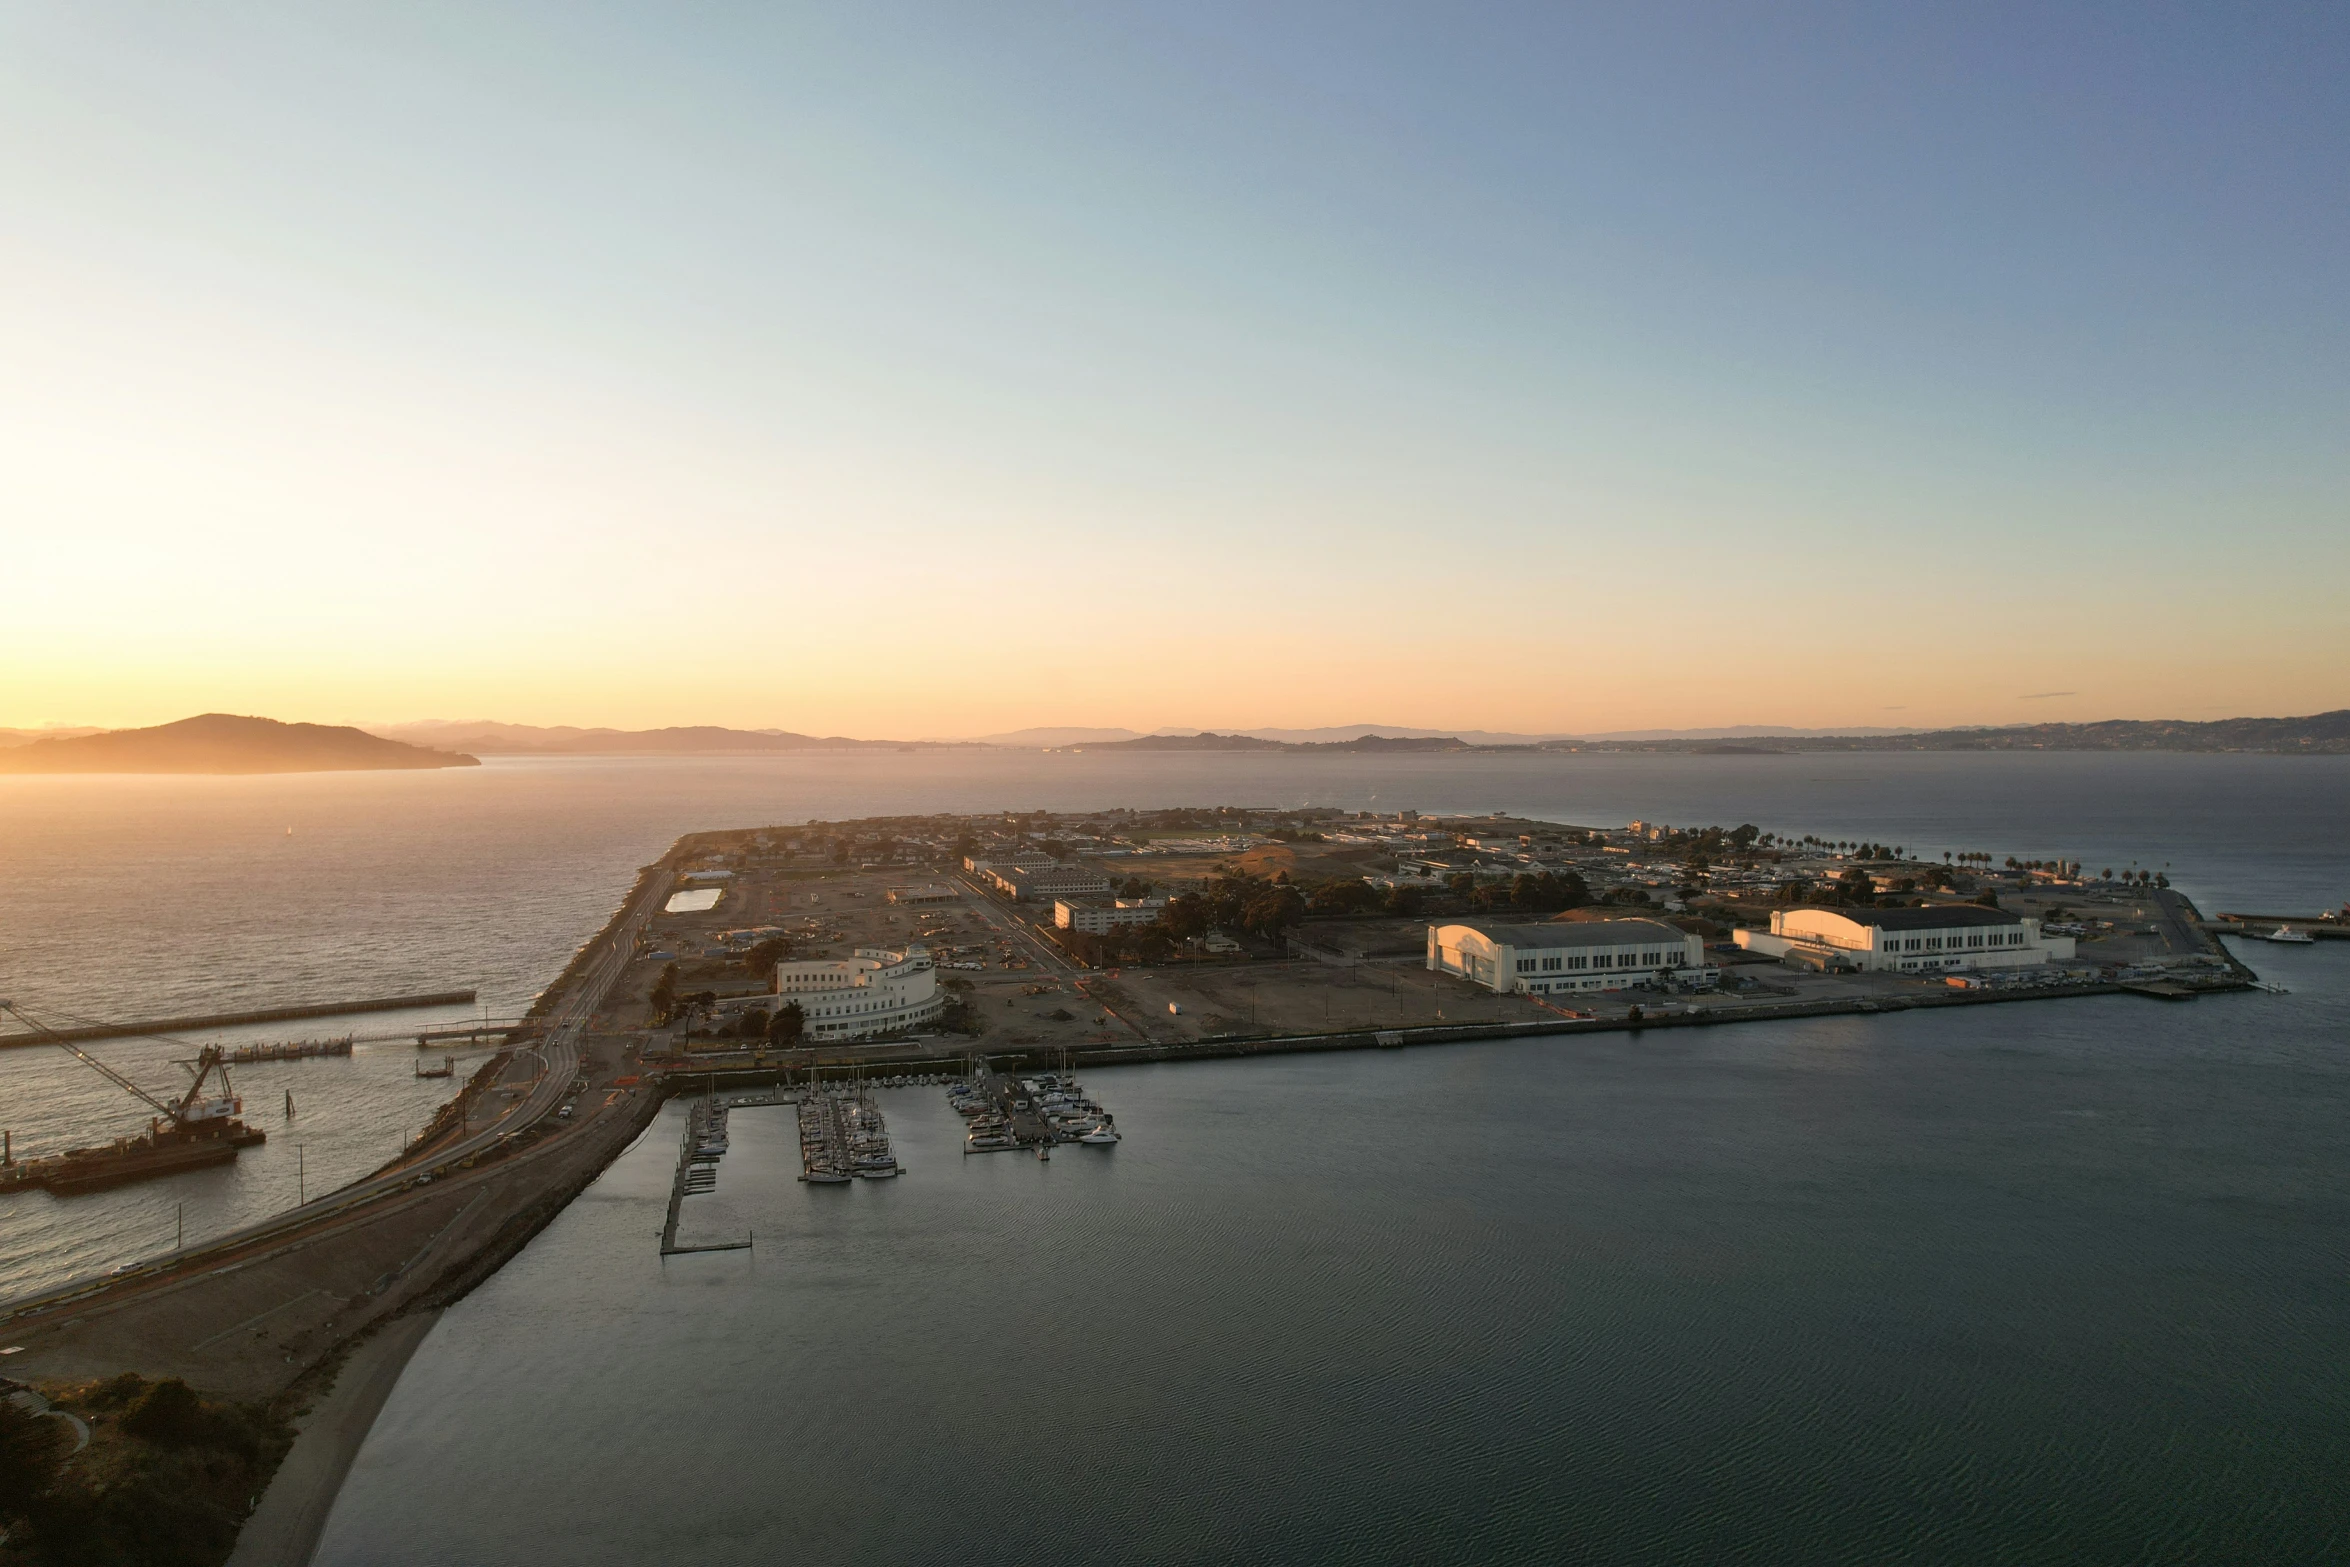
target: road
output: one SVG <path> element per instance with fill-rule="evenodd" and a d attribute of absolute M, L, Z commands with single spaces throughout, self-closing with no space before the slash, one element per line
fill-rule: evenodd
<path fill-rule="evenodd" d="M 990 891 L 967 874 L 958 873 L 955 879 L 971 893 L 981 917 L 1029 955 L 1033 964 L 1045 973 L 1075 975 L 1087 972 L 1050 942 L 1034 934 L 1016 912 L 1007 913 Z"/>

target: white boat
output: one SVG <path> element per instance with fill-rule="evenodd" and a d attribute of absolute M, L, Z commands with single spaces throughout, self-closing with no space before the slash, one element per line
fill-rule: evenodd
<path fill-rule="evenodd" d="M 1082 1134 L 1077 1140 L 1082 1144 L 1097 1146 L 1114 1144 L 1120 1141 L 1120 1135 L 1113 1126 L 1107 1123 L 1097 1124 L 1093 1129 Z"/>
<path fill-rule="evenodd" d="M 899 1168 L 893 1161 L 885 1166 L 868 1166 L 861 1164 L 856 1171 L 857 1177 L 869 1179 L 893 1178 L 901 1173 Z"/>
<path fill-rule="evenodd" d="M 2273 943 L 2315 945 L 2316 938 L 2304 932 L 2297 932 L 2288 925 L 2280 925 L 2264 939 Z"/>
<path fill-rule="evenodd" d="M 813 1184 L 843 1184 L 852 1181 L 852 1176 L 845 1172 L 828 1167 L 819 1166 L 808 1169 L 802 1179 Z"/>

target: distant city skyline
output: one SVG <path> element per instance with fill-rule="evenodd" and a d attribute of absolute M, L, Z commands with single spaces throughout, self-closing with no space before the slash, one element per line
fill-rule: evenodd
<path fill-rule="evenodd" d="M 11 596 L 0 622 L 0 725 L 147 725 L 212 710 L 377 725 L 436 715 L 631 729 L 684 723 L 894 737 L 1182 723 L 1315 729 L 1373 710 L 1476 731 L 1579 734 L 1760 724 L 1813 729 L 2312 714 L 2350 704 L 2350 94 L 2350 11 L 2079 6 L 1863 12 L 1286 7 L 706 9 L 130 7 L 101 1 L 0 17 L 0 507 Z"/>

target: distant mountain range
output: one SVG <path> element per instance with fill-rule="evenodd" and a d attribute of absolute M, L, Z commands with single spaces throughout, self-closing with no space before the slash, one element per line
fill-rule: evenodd
<path fill-rule="evenodd" d="M 1780 726 L 1743 726 L 1673 730 L 1663 729 L 1576 734 L 1562 732 L 1526 733 L 1436 729 L 1380 724 L 1356 724 L 1302 729 L 1267 727 L 1231 729 L 1230 735 L 1299 744 L 1325 744 L 1374 735 L 1387 738 L 1442 739 L 1470 746 L 1500 746 L 1683 739 L 1736 739 L 1770 737 L 1891 735 L 1910 731 L 1879 727 L 1809 730 Z M 1168 725 L 1148 734 L 1124 728 L 1039 727 L 970 737 L 970 742 L 1012 748 L 1058 748 L 1111 744 L 1129 740 L 1195 736 L 1216 730 Z"/>
<path fill-rule="evenodd" d="M 152 728 L 114 731 L 0 731 L 0 773 L 258 773 L 469 766 L 481 755 L 742 755 L 834 750 L 908 750 L 983 744 L 1153 753 L 1258 752 L 1413 754 L 1591 749 L 1721 754 L 1893 751 L 2111 751 L 2350 754 L 2350 709 L 2296 718 L 2236 718 L 2212 721 L 2138 720 L 1914 731 L 1809 732 L 1762 726 L 1720 730 L 1631 732 L 1612 735 L 1521 737 L 1476 730 L 1454 733 L 1338 729 L 1140 734 L 1114 728 L 1036 728 L 974 741 L 898 741 L 809 736 L 789 731 L 693 726 L 640 730 L 528 726 L 485 721 L 441 721 L 385 726 L 380 732 L 213 713 Z"/>
<path fill-rule="evenodd" d="M 1756 750 L 1815 752 L 1914 750 L 1959 751 L 2019 750 L 2220 752 L 2241 751 L 2299 754 L 2350 754 L 2350 708 L 2296 718 L 2238 718 L 2210 721 L 2156 720 L 2114 720 L 2082 724 L 2055 723 L 1991 728 L 1972 728 L 1866 736 L 1819 736 L 1778 739 L 1751 747 Z M 1658 748 L 1687 748 L 1690 742 L 1651 742 Z"/>
<path fill-rule="evenodd" d="M 215 713 L 150 728 L 101 732 L 70 738 L 47 738 L 0 750 L 0 773 L 193 773 L 242 774 L 326 771 L 426 769 L 480 765 L 474 756 L 415 746 L 342 726 L 325 726 Z"/>
<path fill-rule="evenodd" d="M 419 744 L 462 749 L 480 755 L 664 755 L 766 753 L 810 750 L 899 749 L 909 742 L 812 736 L 779 730 L 741 730 L 715 726 L 683 726 L 633 731 L 605 728 L 543 727 L 483 721 L 431 721 L 382 727 L 380 732 Z M 927 747 L 939 742 L 913 742 Z"/>
<path fill-rule="evenodd" d="M 85 726 L 56 726 L 35 730 L 0 728 L 0 750 L 25 745 L 48 739 L 68 739 L 107 732 L 101 728 Z"/>
<path fill-rule="evenodd" d="M 2211 721 L 2135 720 L 1923 731 L 1873 730 L 1822 733 L 1758 726 L 1716 731 L 1649 731 L 1615 735 L 1495 740 L 1484 732 L 1454 734 L 1357 732 L 1351 739 L 1299 741 L 1272 737 L 1272 732 L 1165 734 L 1089 744 L 1088 749 L 1148 751 L 1302 751 L 1441 752 L 1589 748 L 1739 754 L 1881 751 L 2104 750 L 2199 752 L 2244 751 L 2307 754 L 2350 753 L 2350 709 L 2297 718 L 2241 718 Z"/>
<path fill-rule="evenodd" d="M 1250 735 L 1203 732 L 1193 735 L 1153 735 L 1089 746 L 1088 750 L 1169 752 L 1236 751 L 1397 752 L 1452 752 L 1482 749 L 1454 736 L 1424 736 L 1390 737 L 1367 733 L 1348 740 L 1321 742 L 1293 742 Z"/>

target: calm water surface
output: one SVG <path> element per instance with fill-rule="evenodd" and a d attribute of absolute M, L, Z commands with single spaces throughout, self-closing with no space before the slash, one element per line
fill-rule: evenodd
<path fill-rule="evenodd" d="M 2349 952 L 2261 950 L 2253 961 L 2294 991 L 2168 1007 L 2135 1000 L 1096 1074 L 1129 1140 L 1049 1162 L 959 1156 L 959 1125 L 932 1090 L 887 1100 L 911 1174 L 895 1185 L 812 1191 L 793 1182 L 788 1120 L 743 1114 L 718 1193 L 692 1209 L 709 1234 L 757 1231 L 757 1252 L 658 1262 L 654 1248 L 676 1129 L 665 1122 L 495 1280 L 447 1315 L 402 1382 L 341 1497 L 321 1559 L 332 1562 L 1259 1560 L 2317 1561 L 2346 1555 L 2345 1067 Z M 115 1016 L 474 983 L 497 1011 L 526 1002 L 679 831 L 908 811 L 1219 802 L 1510 810 L 1599 825 L 1638 816 L 2162 868 L 2207 906 L 2322 907 L 2350 893 L 2350 768 L 2340 759 L 2234 757 L 1302 758 L 880 754 L 775 759 L 519 762 L 445 774 L 258 779 L 0 779 L 0 992 L 51 1011 Z M 186 1200 L 192 1234 L 290 1201 L 289 1135 L 206 1191 L 187 1179 L 66 1203 L 31 1197 L 0 1207 L 0 1286 L 145 1253 Z M 400 1055 L 299 1066 L 312 1161 L 363 1169 L 412 1103 Z M 0 1124 L 78 1139 L 115 1091 L 53 1051 L 0 1056 Z M 102 1046 L 142 1075 L 168 1076 L 171 1045 Z"/>

